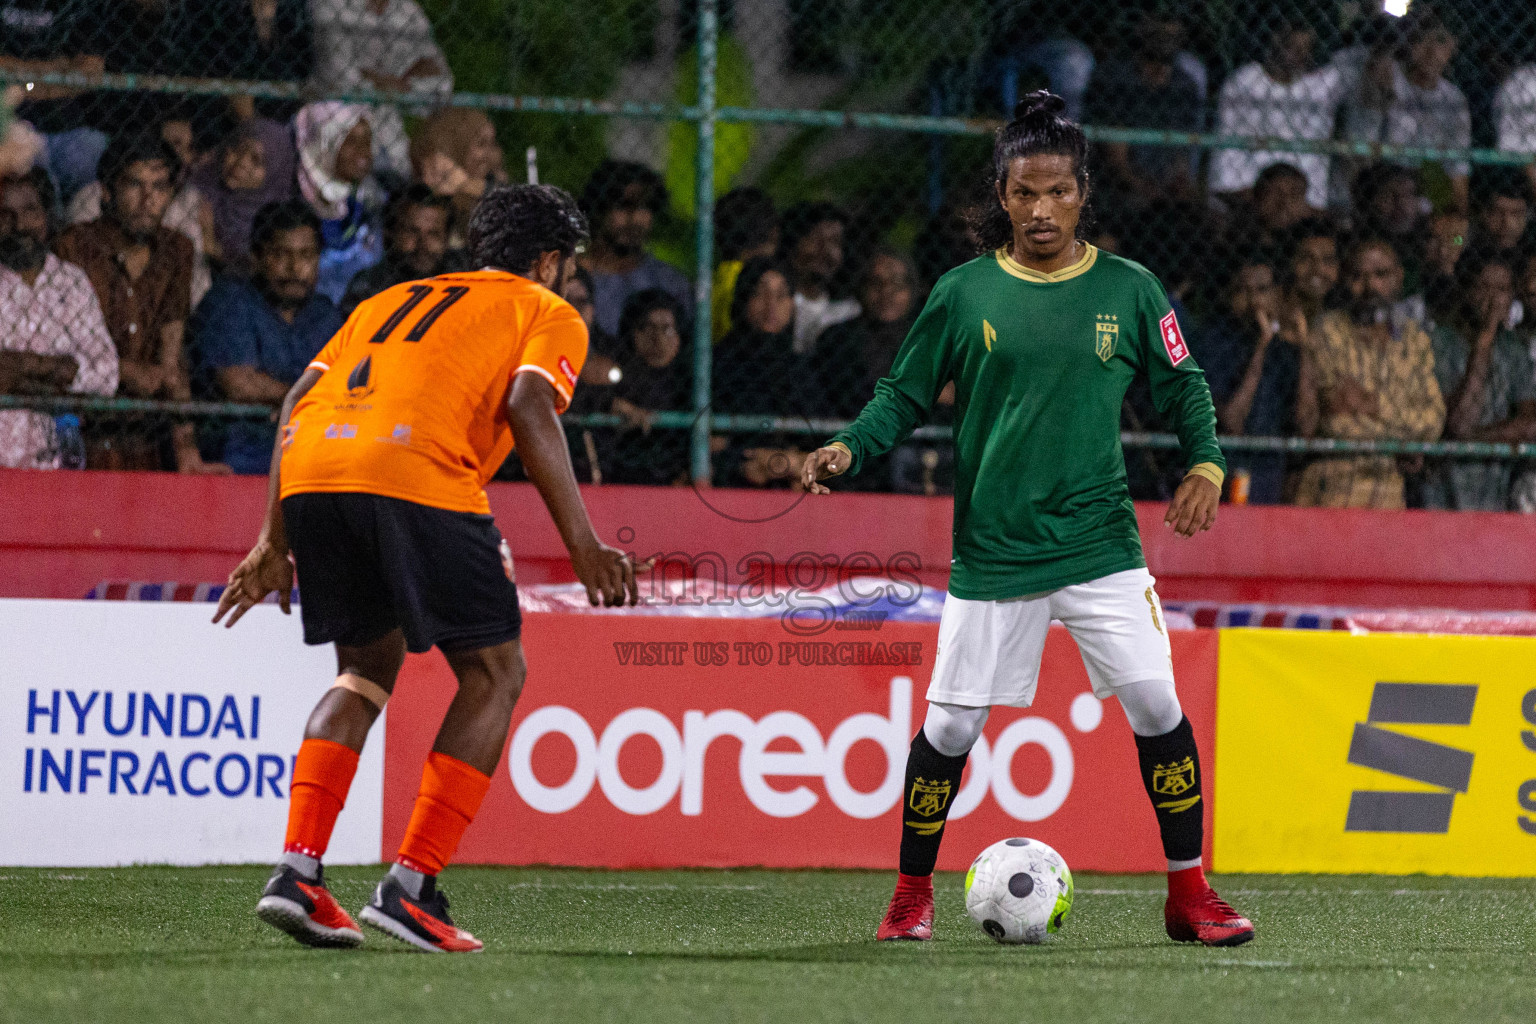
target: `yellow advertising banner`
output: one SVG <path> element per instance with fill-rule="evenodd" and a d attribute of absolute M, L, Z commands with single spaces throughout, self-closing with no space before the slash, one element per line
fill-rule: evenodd
<path fill-rule="evenodd" d="M 1214 867 L 1223 872 L 1421 873 L 1474 876 L 1536 876 L 1536 638 L 1323 633 L 1238 629 L 1223 631 L 1220 643 L 1216 741 Z"/>

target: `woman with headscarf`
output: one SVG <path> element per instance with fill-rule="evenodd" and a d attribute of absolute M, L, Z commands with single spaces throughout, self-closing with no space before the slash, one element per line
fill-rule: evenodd
<path fill-rule="evenodd" d="M 422 125 L 411 143 L 411 162 L 416 179 L 426 184 L 438 194 L 452 198 L 454 206 L 449 242 L 450 249 L 463 249 L 469 216 L 488 188 L 507 180 L 504 164 L 504 154 L 498 142 L 493 122 L 483 111 L 466 108 L 447 108 L 432 115 Z"/>
<path fill-rule="evenodd" d="M 612 483 L 671 485 L 687 480 L 689 435 L 686 431 L 652 429 L 656 412 L 683 410 L 691 405 L 692 364 L 682 333 L 686 322 L 684 307 L 675 297 L 661 289 L 644 289 L 629 298 L 622 313 L 616 361 L 620 369 L 619 379 L 610 388 L 609 410 L 626 421 L 623 429 L 598 431 L 597 444 L 602 473 Z"/>
<path fill-rule="evenodd" d="M 808 356 L 794 352 L 795 306 L 791 272 L 787 266 L 777 260 L 759 257 L 746 262 L 737 278 L 731 311 L 732 327 L 714 350 L 712 411 L 719 413 L 769 415 L 801 420 L 824 403 Z M 770 486 L 796 479 L 804 454 L 801 437 L 792 434 L 770 433 L 719 438 L 713 446 L 724 453 L 720 463 L 725 472 L 719 482 L 741 486 Z"/>
<path fill-rule="evenodd" d="M 371 175 L 374 160 L 371 112 L 366 106 L 326 100 L 303 107 L 295 117 L 294 128 L 298 160 L 298 190 L 322 221 L 322 248 L 317 291 L 339 304 L 353 276 L 383 259 L 383 240 L 377 217 L 385 195 Z"/>
<path fill-rule="evenodd" d="M 297 158 L 289 126 L 260 117 L 241 123 L 216 151 L 213 159 L 197 169 L 191 181 L 210 208 L 215 246 L 209 253 L 225 271 L 245 276 L 250 272 L 251 232 L 256 211 L 268 204 L 290 198 L 294 194 Z"/>

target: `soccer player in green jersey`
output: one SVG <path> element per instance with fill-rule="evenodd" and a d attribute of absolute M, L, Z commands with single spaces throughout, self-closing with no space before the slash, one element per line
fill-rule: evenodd
<path fill-rule="evenodd" d="M 1164 923 L 1172 939 L 1234 946 L 1254 937 L 1253 926 L 1212 891 L 1202 871 L 1202 784 L 1194 734 L 1176 696 L 1169 643 L 1153 581 L 1143 557 L 1119 439 L 1120 408 L 1128 386 L 1139 373 L 1147 377 L 1158 410 L 1175 425 L 1189 469 L 1167 512 L 1166 525 L 1185 538 L 1212 526 L 1226 465 L 1216 441 L 1213 402 L 1161 285 L 1146 269 L 1080 241 L 1075 232 L 1089 194 L 1086 139 L 1080 127 L 1062 116 L 1062 99 L 1041 91 L 1024 98 L 997 137 L 994 152 L 997 204 L 979 226 L 984 254 L 941 277 L 876 394 L 852 424 L 806 460 L 802 480 L 810 493 L 828 493 L 823 482 L 899 445 L 925 417 L 948 381 L 956 385 L 953 559 L 924 724 L 912 742 L 907 766 L 898 882 L 878 939 L 929 939 L 933 920 L 932 874 L 951 801 L 930 794 L 958 792 L 964 765 L 993 705 L 1024 707 L 1032 703 L 1049 622 L 1061 619 L 1078 645 L 1096 697 L 1118 697 L 1136 739 L 1141 772 L 1158 820 L 1170 876 Z"/>

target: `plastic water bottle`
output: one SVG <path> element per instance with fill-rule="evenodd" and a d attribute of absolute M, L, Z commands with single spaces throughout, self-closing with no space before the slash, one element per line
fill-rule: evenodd
<path fill-rule="evenodd" d="M 67 469 L 84 469 L 86 464 L 86 452 L 79 417 L 74 414 L 64 414 L 55 418 L 56 442 L 60 457 L 60 467 Z"/>

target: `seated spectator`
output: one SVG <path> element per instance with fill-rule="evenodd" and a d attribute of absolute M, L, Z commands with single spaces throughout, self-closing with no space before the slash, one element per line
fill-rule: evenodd
<path fill-rule="evenodd" d="M 919 284 L 911 261 L 893 250 L 879 250 L 869 259 L 856 289 L 863 310 L 857 318 L 826 329 L 812 355 L 812 371 L 824 396 L 823 414 L 853 419 L 873 396 L 876 383 L 887 375 L 918 311 Z M 856 478 L 849 485 L 862 490 L 893 490 L 904 493 L 936 493 L 935 486 L 950 483 L 953 475 L 952 445 L 913 441 L 900 446 L 887 455 L 869 460 L 861 471 L 862 483 Z M 941 391 L 930 422 L 948 424 L 953 420 L 954 388 L 952 382 Z"/>
<path fill-rule="evenodd" d="M 1462 300 L 1454 315 L 1432 331 L 1436 378 L 1446 404 L 1445 436 L 1451 440 L 1517 443 L 1536 441 L 1536 393 L 1531 352 L 1506 325 L 1515 296 L 1515 266 L 1497 253 L 1471 256 L 1458 269 Z M 1431 466 L 1424 483 L 1426 507 L 1504 512 L 1509 506 L 1512 465 L 1507 461 L 1478 462 L 1457 459 Z"/>
<path fill-rule="evenodd" d="M 1314 329 L 1339 280 L 1340 268 L 1337 236 L 1331 224 L 1320 218 L 1311 218 L 1296 225 L 1292 231 L 1285 264 L 1287 289 L 1286 301 L 1300 310 L 1307 319 L 1309 333 Z"/>
<path fill-rule="evenodd" d="M 211 256 L 225 272 L 248 277 L 251 271 L 251 234 L 255 214 L 266 205 L 295 196 L 297 157 L 288 126 L 259 117 L 243 121 L 207 161 L 193 173 L 192 182 L 209 208 L 214 245 L 210 249 Z"/>
<path fill-rule="evenodd" d="M 714 357 L 712 405 L 714 412 L 804 417 L 824 404 L 807 357 L 796 352 L 793 345 L 796 310 L 789 268 L 772 259 L 758 258 L 746 262 L 737 280 L 731 316 L 733 327 L 717 346 Z M 721 458 L 723 484 L 741 486 L 787 485 L 794 479 L 805 456 L 801 439 L 776 433 L 714 438 L 712 448 Z"/>
<path fill-rule="evenodd" d="M 617 361 L 623 375 L 612 389 L 610 411 L 622 417 L 626 425 L 622 431 L 605 431 L 599 449 L 604 479 L 617 483 L 672 485 L 686 483 L 689 471 L 689 433 L 678 430 L 652 431 L 656 411 L 691 409 L 692 365 L 684 354 L 690 349 L 680 334 L 683 317 L 681 304 L 663 289 L 648 289 L 630 297 L 623 312 Z"/>
<path fill-rule="evenodd" d="M 301 82 L 310 78 L 315 69 L 315 49 L 308 0 L 198 0 L 191 8 L 183 36 L 188 71 L 196 76 L 267 82 Z M 240 121 L 261 117 L 284 123 L 292 118 L 299 106 L 294 100 L 244 95 L 231 97 L 231 107 Z"/>
<path fill-rule="evenodd" d="M 873 396 L 875 382 L 887 375 L 916 315 L 917 281 L 911 262 L 892 250 L 880 250 L 870 258 L 857 288 L 861 309 L 859 316 L 824 331 L 813 353 L 813 371 L 828 395 L 827 415 L 845 418 L 855 417 Z"/>
<path fill-rule="evenodd" d="M 434 39 L 431 23 L 415 0 L 312 0 L 318 59 L 315 84 L 321 89 L 334 92 L 368 89 L 415 94 L 425 102 L 441 101 L 453 92 L 453 78 L 444 55 Z M 407 179 L 410 175 L 409 143 L 398 107 L 381 103 L 369 108 L 368 120 L 375 134 L 373 167 L 386 178 Z"/>
<path fill-rule="evenodd" d="M 1338 108 L 1344 96 L 1345 78 L 1333 65 L 1314 70 L 1316 32 L 1298 15 L 1283 12 L 1278 18 L 1265 59 L 1238 68 L 1228 78 L 1219 93 L 1216 133 L 1223 135 L 1275 138 L 1300 141 L 1326 141 L 1332 137 Z M 1276 163 L 1293 163 L 1307 176 L 1307 204 L 1320 210 L 1328 203 L 1329 159 L 1321 154 L 1225 149 L 1213 154 L 1210 170 L 1210 188 L 1215 193 L 1230 194 L 1252 188 L 1261 169 Z"/>
<path fill-rule="evenodd" d="M 381 262 L 361 272 L 352 279 L 342 305 L 343 314 L 349 316 L 360 302 L 398 284 L 467 269 L 463 253 L 450 253 L 448 249 L 449 227 L 452 212 L 451 201 L 418 182 L 392 198 L 385 211 L 385 256 Z"/>
<path fill-rule="evenodd" d="M 980 241 L 975 229 L 983 214 L 996 201 L 982 187 L 966 194 L 946 197 L 926 222 L 912 243 L 913 259 L 917 276 L 922 281 L 936 281 L 950 270 L 976 257 L 980 249 Z"/>
<path fill-rule="evenodd" d="M 1242 225 L 1250 246 L 1255 244 L 1268 255 L 1277 256 L 1284 247 L 1290 232 L 1299 222 L 1318 215 L 1318 211 L 1310 206 L 1307 199 L 1308 179 L 1296 165 L 1288 162 L 1278 162 L 1265 167 L 1258 175 L 1252 188 L 1252 202 L 1255 216 L 1252 223 Z"/>
<path fill-rule="evenodd" d="M 692 323 L 692 286 L 684 274 L 647 251 L 653 229 L 668 207 L 667 191 L 659 174 L 642 164 L 608 159 L 598 165 L 584 187 L 580 202 L 592 228 L 592 241 L 581 262 L 592 276 L 597 325 L 610 336 L 617 336 L 622 309 L 631 295 L 655 287 L 663 288 L 683 305 L 685 318 Z"/>
<path fill-rule="evenodd" d="M 1526 258 L 1518 276 L 1517 300 L 1522 307 L 1522 318 L 1520 326 L 1530 342 L 1529 346 L 1536 359 L 1536 254 Z"/>
<path fill-rule="evenodd" d="M 1536 154 L 1536 62 L 1525 64 L 1515 69 L 1497 92 L 1494 103 L 1494 111 L 1497 124 L 1497 149 L 1520 153 Z M 1536 161 L 1525 165 L 1523 169 L 1532 188 L 1536 191 Z"/>
<path fill-rule="evenodd" d="M 207 242 L 211 240 L 212 211 L 204 201 L 200 192 L 191 182 L 189 171 L 195 159 L 192 122 L 188 117 L 174 116 L 161 122 L 156 130 L 162 140 L 176 152 L 181 166 L 173 196 L 165 211 L 161 226 L 186 236 L 193 247 L 193 273 L 191 287 L 191 301 L 194 308 L 211 287 L 211 272 L 206 252 Z M 69 224 L 85 223 L 98 219 L 101 214 L 102 184 L 94 180 L 81 188 L 68 205 L 65 218 Z"/>
<path fill-rule="evenodd" d="M 1402 268 L 1394 248 L 1382 239 L 1362 239 L 1352 244 L 1344 259 L 1344 276 L 1349 308 L 1325 313 L 1309 340 L 1298 389 L 1297 420 L 1300 436 L 1363 440 L 1436 441 L 1445 423 L 1445 405 L 1435 377 L 1432 342 L 1421 326 L 1393 308 L 1401 295 Z M 1302 506 L 1405 508 L 1405 484 L 1399 460 L 1387 455 L 1317 459 L 1300 474 L 1295 502 Z M 1401 464 L 1414 472 L 1423 459 L 1405 458 Z"/>
<path fill-rule="evenodd" d="M 320 257 L 320 222 L 308 205 L 296 199 L 263 206 L 256 216 L 252 234 L 255 274 L 250 281 L 224 276 L 215 285 L 194 323 L 194 342 L 202 366 L 211 371 L 220 394 L 228 401 L 278 406 L 312 360 L 345 322 L 334 305 L 316 291 Z M 235 473 L 266 474 L 270 467 L 276 429 L 271 423 L 244 421 L 229 425 L 223 459 Z"/>
<path fill-rule="evenodd" d="M 795 353 L 803 355 L 813 350 L 819 337 L 826 328 L 859 316 L 859 301 L 850 297 L 835 297 L 832 291 L 844 266 L 844 239 L 848 217 L 831 203 L 800 203 L 786 211 L 782 219 L 779 257 L 788 267 L 792 275 L 795 308 L 793 345 Z"/>
<path fill-rule="evenodd" d="M 580 377 L 583 385 L 591 384 L 609 386 L 616 382 L 617 376 L 612 372 L 616 366 L 613 356 L 618 347 L 616 341 L 604 333 L 595 321 L 596 308 L 593 299 L 593 286 L 590 273 L 579 266 L 574 269 L 563 294 L 567 301 L 577 310 L 588 330 L 589 342 L 588 356 Z M 578 389 L 573 403 L 583 395 L 583 389 Z"/>
<path fill-rule="evenodd" d="M 1473 246 L 1481 253 L 1500 256 L 1512 262 L 1518 262 L 1530 248 L 1528 234 L 1532 211 L 1532 189 L 1524 176 L 1517 168 L 1501 167 L 1481 168 L 1475 180 L 1478 186 L 1474 203 Z"/>
<path fill-rule="evenodd" d="M 97 177 L 103 184 L 102 216 L 94 221 L 69 227 L 56 242 L 56 255 L 81 267 L 91 281 L 119 358 L 120 392 L 131 397 L 187 400 L 191 397 L 188 367 L 183 351 L 193 265 L 192 246 L 185 236 L 161 226 L 181 168 L 176 152 L 157 135 L 137 134 L 115 138 L 102 156 Z M 228 473 L 228 467 L 201 459 L 192 423 L 179 423 L 166 431 L 142 426 L 86 433 L 88 461 L 92 468 L 157 470 L 163 468 L 162 443 L 171 450 L 174 468 L 183 473 Z"/>
<path fill-rule="evenodd" d="M 449 247 L 464 250 L 469 217 L 487 189 L 508 180 L 504 165 L 504 154 L 497 140 L 494 123 L 483 111 L 466 108 L 448 108 L 434 114 L 424 122 L 411 142 L 410 153 L 415 178 L 452 202 Z"/>
<path fill-rule="evenodd" d="M 1302 352 L 1307 336 L 1306 314 L 1298 307 L 1285 305 L 1273 265 L 1252 258 L 1238 265 L 1229 279 L 1226 309 L 1198 335 L 1194 351 L 1209 384 L 1221 434 L 1285 438 L 1294 434 L 1296 399 Z M 1283 501 L 1286 459 L 1281 453 L 1234 451 L 1228 455 L 1228 478 L 1248 475 L 1248 502 L 1255 504 L 1277 504 Z"/>
<path fill-rule="evenodd" d="M 1416 284 L 1418 241 L 1422 237 L 1424 220 L 1429 204 L 1420 193 L 1417 175 L 1410 168 L 1388 163 L 1377 163 L 1365 167 L 1354 180 L 1352 191 L 1354 211 L 1353 233 L 1361 237 L 1370 236 L 1384 238 L 1391 243 L 1408 265 L 1410 289 Z"/>
<path fill-rule="evenodd" d="M 373 136 L 368 107 L 328 101 L 308 105 L 297 114 L 294 127 L 298 161 L 298 184 L 300 193 L 321 220 L 322 244 L 318 291 L 333 302 L 340 302 L 353 276 L 381 261 L 384 249 L 376 218 L 385 195 L 373 176 Z"/>
<path fill-rule="evenodd" d="M 712 336 L 716 343 L 731 329 L 730 313 L 736 280 L 745 263 L 753 258 L 773 256 L 779 242 L 778 214 L 772 199 L 756 186 L 731 190 L 719 199 L 715 207 L 715 227 L 719 258 L 713 277 L 711 296 Z"/>
<path fill-rule="evenodd" d="M 0 89 L 0 177 L 21 176 L 33 167 L 45 151 L 44 139 L 28 124 L 15 117 L 15 108 L 25 93 L 20 86 L 7 86 Z"/>
<path fill-rule="evenodd" d="M 0 393 L 16 395 L 115 394 L 118 382 L 118 359 L 90 281 L 80 268 L 61 260 L 50 252 L 52 186 L 44 170 L 36 167 L 21 177 L 0 179 L 0 319 Z M 59 468 L 62 459 L 52 415 L 8 409 L 0 412 L 0 468 Z"/>
<path fill-rule="evenodd" d="M 1169 9 L 1159 8 L 1141 14 L 1133 37 L 1131 58 L 1098 63 L 1089 86 L 1086 103 L 1086 121 L 1095 125 L 1165 130 L 1193 133 L 1204 129 L 1204 90 L 1177 62 L 1186 32 L 1180 18 Z M 1102 143 L 1099 186 L 1123 208 L 1140 207 L 1158 201 L 1195 199 L 1200 151 L 1191 147 L 1133 146 L 1127 143 Z"/>
<path fill-rule="evenodd" d="M 95 19 L 99 10 L 76 0 L 6 0 L 0 7 L 0 69 L 21 74 L 72 73 L 86 75 L 102 75 L 105 65 Z M 43 162 L 59 189 L 64 203 L 96 176 L 96 166 L 109 141 L 107 135 L 93 126 L 92 109 L 94 95 L 71 87 L 36 84 L 27 90 L 15 113 L 41 134 L 45 144 Z"/>
<path fill-rule="evenodd" d="M 195 50 L 189 46 L 198 4 L 174 0 L 118 0 L 110 3 L 76 4 L 92 8 L 91 25 L 107 73 L 123 75 L 196 75 L 204 69 L 195 63 Z M 152 131 L 168 118 L 179 119 L 177 111 L 196 110 L 200 113 L 228 105 L 219 99 L 172 95 L 145 89 L 123 90 L 102 90 L 90 96 L 90 123 L 108 133 Z M 228 31 L 221 26 L 214 30 L 222 36 Z"/>
<path fill-rule="evenodd" d="M 1456 299 L 1455 275 L 1458 262 L 1465 251 L 1471 223 L 1465 214 L 1448 210 L 1435 213 L 1429 218 L 1420 248 L 1420 294 L 1409 299 L 1416 299 L 1421 321 L 1428 327 L 1450 311 Z"/>
<path fill-rule="evenodd" d="M 1352 100 L 1345 118 L 1344 135 L 1352 140 L 1393 145 L 1461 150 L 1471 146 L 1471 117 L 1465 95 L 1443 75 L 1457 49 L 1457 39 L 1433 9 L 1422 4 L 1412 8 L 1401 24 L 1404 39 L 1399 62 L 1392 67 L 1391 89 L 1375 103 Z M 1469 164 L 1463 159 L 1440 164 L 1449 181 L 1452 203 L 1458 211 L 1467 209 Z"/>

